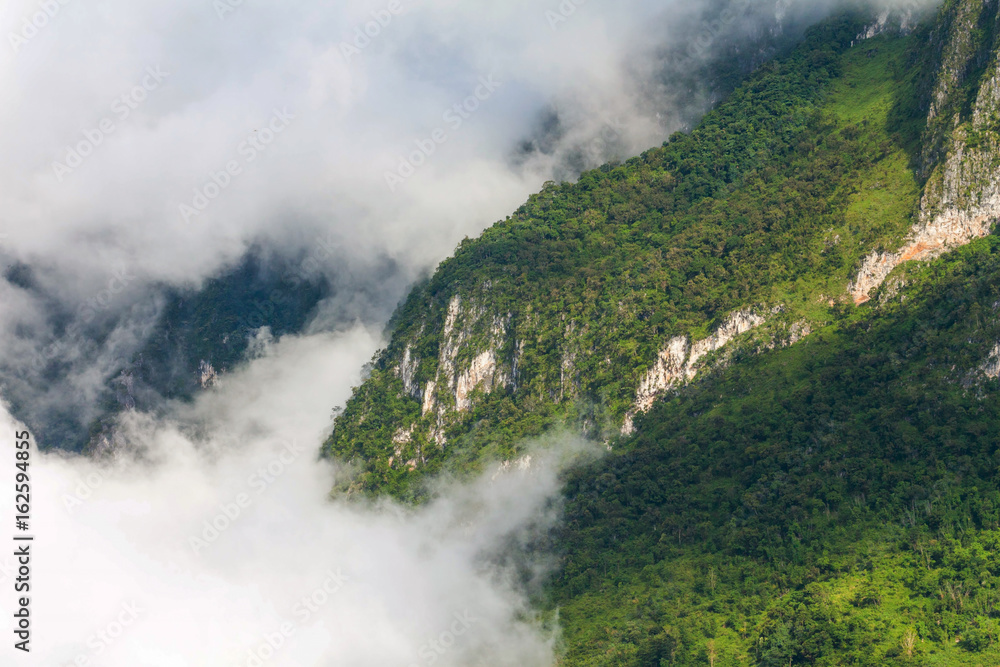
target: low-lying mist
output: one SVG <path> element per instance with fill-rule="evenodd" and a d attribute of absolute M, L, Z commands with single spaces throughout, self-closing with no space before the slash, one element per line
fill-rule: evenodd
<path fill-rule="evenodd" d="M 496 467 L 479 479 L 441 486 L 434 501 L 416 509 L 383 502 L 329 500 L 336 467 L 317 460 L 317 445 L 329 427 L 329 401 L 343 401 L 378 340 L 365 330 L 345 334 L 286 338 L 190 406 L 179 406 L 172 419 L 157 421 L 137 412 L 125 416 L 121 427 L 130 448 L 103 462 L 61 454 L 35 454 L 31 465 L 34 549 L 31 597 L 33 636 L 31 657 L 16 664 L 45 666 L 276 665 L 410 666 L 415 665 L 550 665 L 555 635 L 538 622 L 527 604 L 524 571 L 539 575 L 547 565 L 544 554 L 508 553 L 547 531 L 558 518 L 558 461 L 551 454 L 581 447 L 569 444 L 537 453 L 531 464 L 500 473 Z M 0 559 L 4 608 L 9 608 L 15 564 L 9 555 Z M 3 413 L 0 428 L 11 439 L 19 426 Z M 1 466 L 3 489 L 13 489 L 12 465 Z"/>
<path fill-rule="evenodd" d="M 0 60 L 0 177 L 0 392 L 36 430 L 46 446 L 74 448 L 106 410 L 108 384 L 157 331 L 169 290 L 194 291 L 242 262 L 254 247 L 324 275 L 336 293 L 317 310 L 311 331 L 384 323 L 410 283 L 425 275 L 461 241 L 509 214 L 547 180 L 573 179 L 580 171 L 637 154 L 690 125 L 749 71 L 794 43 L 806 27 L 835 9 L 853 5 L 915 9 L 932 4 L 923 0 L 860 2 L 852 0 L 633 0 L 611 4 L 574 0 L 487 2 L 360 0 L 332 4 L 306 0 L 182 0 L 166 3 L 103 2 L 97 9 L 81 3 L 13 0 L 0 15 L 9 50 Z"/>
<path fill-rule="evenodd" d="M 189 402 L 165 402 L 153 410 L 123 402 L 114 450 L 101 459 L 32 450 L 32 653 L 16 664 L 61 667 L 332 665 L 348 667 L 541 666 L 554 664 L 559 628 L 539 619 L 530 604 L 532 586 L 550 570 L 553 555 L 533 548 L 559 520 L 559 472 L 582 443 L 548 444 L 526 466 L 439 486 L 435 500 L 418 508 L 328 497 L 343 466 L 317 458 L 332 425 L 331 408 L 347 400 L 365 362 L 384 341 L 382 327 L 410 284 L 426 275 L 461 241 L 508 215 L 545 182 L 637 154 L 692 124 L 736 78 L 792 42 L 810 23 L 843 6 L 923 8 L 937 3 L 790 0 L 466 1 L 177 0 L 169 2 L 12 0 L 0 12 L 7 50 L 0 58 L 0 393 L 0 442 L 11 442 L 32 410 L 62 411 L 89 425 L 108 383 L 161 325 L 168 290 L 196 292 L 259 247 L 286 259 L 294 273 L 323 274 L 332 292 L 295 336 L 259 337 L 251 356 Z M 0 557 L 0 610 L 13 609 L 14 560 L 6 547 Z M 0 467 L 0 519 L 12 522 L 14 457 Z"/>
<path fill-rule="evenodd" d="M 195 290 L 243 261 L 252 247 L 312 267 L 336 288 L 312 319 L 313 331 L 383 323 L 410 284 L 428 272 L 462 240 L 509 214 L 548 179 L 571 179 L 584 169 L 637 154 L 691 124 L 750 70 L 794 43 L 806 27 L 835 9 L 853 5 L 918 9 L 933 3 L 923 0 L 809 0 L 634 0 L 613 4 L 568 0 L 545 2 L 358 0 L 341 3 L 211 0 L 141 3 L 110 0 L 95 8 L 80 3 L 13 0 L 0 16 L 10 53 L 0 59 L 0 83 L 8 93 L 0 101 L 0 372 L 0 388 L 19 416 L 37 427 L 45 446 L 74 448 L 104 411 L 108 384 L 156 332 L 169 290 Z"/>

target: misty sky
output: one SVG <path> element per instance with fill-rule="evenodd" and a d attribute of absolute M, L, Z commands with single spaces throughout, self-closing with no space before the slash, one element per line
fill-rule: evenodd
<path fill-rule="evenodd" d="M 357 379 L 357 363 L 377 339 L 358 329 L 348 334 L 289 338 L 170 420 L 155 421 L 136 413 L 122 424 L 134 449 L 114 461 L 99 463 L 52 454 L 36 455 L 32 464 L 34 546 L 32 603 L 34 631 L 31 655 L 10 663 L 11 646 L 0 647 L 0 664 L 70 667 L 332 665 L 350 667 L 423 665 L 537 667 L 551 664 L 553 634 L 533 624 L 523 591 L 504 570 L 491 566 L 513 540 L 515 544 L 553 525 L 557 467 L 538 457 L 530 470 L 490 471 L 483 479 L 445 490 L 439 501 L 418 510 L 325 499 L 335 480 L 335 467 L 317 462 L 315 444 L 329 426 L 327 400 L 343 401 Z M 9 610 L 16 563 L 10 554 L 0 555 L 0 609 Z M 14 467 L 0 466 L 0 485 L 12 490 Z M 0 408 L 0 430 L 13 434 L 16 425 Z M 542 555 L 523 561 L 530 568 L 546 568 Z M 560 439 L 556 451 L 572 451 L 572 442 Z"/>
<path fill-rule="evenodd" d="M 13 0 L 0 15 L 0 86 L 0 265 L 29 264 L 38 291 L 73 311 L 127 275 L 126 288 L 107 308 L 121 312 L 143 299 L 145 286 L 156 283 L 194 286 L 235 262 L 253 242 L 308 251 L 331 239 L 339 251 L 331 265 L 388 256 L 411 278 L 438 264 L 461 240 L 509 214 L 545 181 L 656 146 L 706 108 L 708 85 L 677 84 L 679 76 L 712 55 L 761 31 L 793 31 L 823 15 L 826 3 L 780 0 L 632 0 L 621 3 L 453 0 L 348 1 L 184 0 L 140 3 Z M 32 328 L 35 340 L 54 336 L 45 305 L 0 280 L 0 340 L 24 339 L 12 330 Z M 17 358 L 30 354 L 21 341 L 0 352 L 0 364 L 17 346 Z"/>
<path fill-rule="evenodd" d="M 607 124 L 622 134 L 591 148 L 593 165 L 617 149 L 626 156 L 662 140 L 672 121 L 646 105 L 635 68 L 656 42 L 648 28 L 668 22 L 672 2 L 630 2 L 609 7 L 590 2 L 553 25 L 545 4 L 400 0 L 392 14 L 386 2 L 243 2 L 236 8 L 206 0 L 153 3 L 63 3 L 40 30 L 24 29 L 41 5 L 34 1 L 9 3 L 2 23 L 4 35 L 35 35 L 9 46 L 0 61 L 0 80 L 8 93 L 0 104 L 0 210 L 6 250 L 20 259 L 60 264 L 58 274 L 87 275 L 78 290 L 100 285 L 110 268 L 123 263 L 145 278 L 195 282 L 242 253 L 250 239 L 290 235 L 296 244 L 331 227 L 360 251 L 384 250 L 416 265 L 438 260 L 462 238 L 510 212 L 553 171 L 551 158 L 513 166 L 510 160 L 519 141 L 532 135 L 541 113 L 555 104 L 564 114 L 570 141 L 585 141 Z M 445 130 L 444 140 L 409 179 L 391 191 L 385 177 L 438 129 Z M 197 195 L 221 172 L 219 193 L 197 216 L 184 215 L 180 205 L 195 206 Z M 494 82 L 473 111 L 452 109 L 476 94 L 482 77 Z M 224 173 L 231 162 L 237 175 Z"/>

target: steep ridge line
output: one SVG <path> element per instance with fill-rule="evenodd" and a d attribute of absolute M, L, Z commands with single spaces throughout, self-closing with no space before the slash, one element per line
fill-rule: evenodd
<path fill-rule="evenodd" d="M 953 130 L 947 140 L 947 157 L 932 171 L 921 200 L 918 220 L 902 248 L 894 252 L 873 252 L 864 258 L 855 278 L 847 287 L 855 305 L 870 301 L 872 291 L 879 287 L 897 266 L 911 260 L 926 261 L 989 234 L 1000 217 L 1000 142 L 997 137 L 1000 126 L 1000 53 L 993 58 L 975 101 L 970 119 L 963 123 L 959 111 L 952 116 Z M 1000 20 L 997 8 L 989 3 L 965 2 L 958 7 L 957 26 L 952 32 L 943 57 L 944 65 L 939 74 L 928 115 L 928 126 L 946 119 L 937 118 L 956 104 L 954 100 L 960 93 L 966 71 L 971 67 L 976 53 L 971 37 L 984 12 L 992 10 L 994 24 Z M 932 147 L 925 146 L 926 151 L 933 152 Z M 990 51 L 997 53 L 993 43 Z"/>
<path fill-rule="evenodd" d="M 692 344 L 688 336 L 673 337 L 660 352 L 653 366 L 642 379 L 638 388 L 634 407 L 626 415 L 622 431 L 626 436 L 635 432 L 633 420 L 638 413 L 645 413 L 652 407 L 656 399 L 670 389 L 693 380 L 704 365 L 702 361 L 706 355 L 720 350 L 735 338 L 764 324 L 767 319 L 750 309 L 743 309 L 730 315 L 711 336 Z"/>

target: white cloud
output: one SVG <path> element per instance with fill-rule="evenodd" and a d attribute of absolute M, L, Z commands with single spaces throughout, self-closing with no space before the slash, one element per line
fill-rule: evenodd
<path fill-rule="evenodd" d="M 626 2 L 401 0 L 396 14 L 388 1 L 245 0 L 221 16 L 214 0 L 160 2 L 13 0 L 0 16 L 0 261 L 28 263 L 35 291 L 0 280 L 0 362 L 5 380 L 37 387 L 35 401 L 96 414 L 97 391 L 120 359 L 132 353 L 156 309 L 150 286 L 197 284 L 258 241 L 273 247 L 307 247 L 336 238 L 340 253 L 325 253 L 331 274 L 390 256 L 409 278 L 441 261 L 459 240 L 509 213 L 545 180 L 658 144 L 708 103 L 707 91 L 674 85 L 667 51 L 712 28 L 719 3 L 631 0 Z M 166 418 L 130 413 L 121 431 L 140 454 L 107 469 L 88 459 L 39 454 L 32 466 L 35 544 L 34 664 L 161 665 L 252 664 L 307 596 L 327 597 L 263 665 L 422 665 L 471 665 L 486 653 L 490 665 L 550 665 L 551 640 L 526 620 L 524 593 L 484 560 L 508 533 L 551 521 L 556 466 L 450 488 L 436 504 L 417 510 L 326 502 L 334 471 L 313 456 L 329 429 L 329 407 L 346 400 L 359 368 L 380 341 L 357 328 L 346 334 L 286 338 L 190 406 L 173 406 Z M 365 285 L 341 285 L 346 314 L 322 322 L 342 327 L 371 298 L 393 301 L 402 293 L 399 282 L 370 298 L 365 290 L 384 281 L 375 276 Z M 97 315 L 118 318 L 107 339 L 93 340 L 87 328 L 60 329 L 55 314 L 69 311 L 75 318 L 107 297 Z M 384 177 L 440 127 L 448 136 L 394 192 Z M 455 127 L 444 115 L 491 75 L 503 84 Z M 348 60 L 342 47 L 371 21 L 375 11 L 385 25 Z M 0 517 L 10 521 L 13 464 L 0 465 Z M 69 369 L 58 383 L 41 382 L 37 361 L 59 359 Z M 220 191 L 198 216 L 186 222 L 179 208 L 213 192 Z M 9 564 L 0 557 L 0 600 L 11 605 Z M 458 616 L 479 619 L 438 652 Z M 799 0 L 784 14 L 818 14 L 829 7 Z M 784 2 L 749 2 L 751 15 L 773 15 Z M 525 139 L 537 139 L 545 150 L 516 155 Z M 0 432 L 12 436 L 16 424 L 4 410 Z M 232 524 L 213 539 L 205 521 Z M 279 133 L 270 123 L 278 115 L 291 117 Z M 545 118 L 558 120 L 548 133 L 538 130 Z M 730 28 L 751 32 L 753 21 Z"/>
<path fill-rule="evenodd" d="M 112 465 L 36 452 L 31 464 L 33 549 L 31 602 L 33 635 L 31 657 L 16 664 L 62 667 L 82 656 L 99 665 L 253 665 L 250 652 L 269 654 L 268 641 L 281 646 L 262 665 L 401 666 L 442 665 L 549 665 L 552 658 L 551 638 L 531 623 L 523 591 L 489 563 L 513 534 L 553 524 L 557 466 L 538 463 L 528 472 L 513 472 L 447 488 L 439 500 L 419 509 L 328 500 L 334 469 L 316 460 L 316 444 L 327 430 L 329 401 L 343 401 L 358 378 L 356 369 L 378 341 L 361 329 L 345 335 L 288 338 L 191 407 L 178 407 L 173 420 L 157 421 L 133 414 L 124 430 L 135 452 Z M 0 468 L 4 523 L 12 522 L 13 461 Z M 4 608 L 13 608 L 10 572 L 0 588 Z M 0 429 L 9 440 L 17 427 L 6 413 L 1 416 Z"/>
<path fill-rule="evenodd" d="M 506 157 L 540 107 L 558 96 L 593 97 L 592 110 L 623 95 L 621 74 L 629 32 L 663 9 L 647 1 L 611 11 L 598 5 L 583 6 L 557 33 L 550 32 L 540 5 L 522 1 L 498 6 L 477 2 L 400 2 L 400 10 L 361 53 L 346 59 L 341 49 L 386 3 L 244 2 L 221 21 L 208 0 L 147 5 L 110 0 L 95 7 L 72 2 L 62 6 L 32 39 L 0 57 L 0 81 L 9 93 L 0 104 L 0 180 L 11 185 L 0 198 L 10 248 L 21 258 L 59 259 L 67 271 L 94 273 L 111 260 L 128 261 L 141 255 L 148 279 L 195 280 L 241 252 L 249 238 L 280 234 L 290 223 L 315 229 L 334 225 L 357 246 L 385 250 L 420 266 L 437 259 L 462 237 L 503 216 L 534 190 L 548 165 L 524 172 L 511 169 Z M 433 159 L 422 181 L 391 197 L 382 177 L 417 140 L 441 124 L 444 111 L 472 92 L 479 77 L 493 73 L 506 84 Z M 178 209 L 233 159 L 244 172 L 189 226 Z M 271 118 L 275 109 L 287 109 L 296 119 L 265 150 L 239 148 Z M 39 8 L 36 0 L 11 3 L 2 30 L 8 36 Z M 633 150 L 658 141 L 659 128 L 648 128 Z M 464 187 L 470 161 L 481 186 L 469 192 Z M 68 159 L 80 166 L 65 171 Z M 150 68 L 163 74 L 150 80 Z"/>
<path fill-rule="evenodd" d="M 18 258 L 50 264 L 52 272 L 85 283 L 100 279 L 106 265 L 141 259 L 143 279 L 193 283 L 239 255 L 251 239 L 283 237 L 292 228 L 341 232 L 345 246 L 368 252 L 383 251 L 412 267 L 432 266 L 462 238 L 505 216 L 550 176 L 563 173 L 561 161 L 613 124 L 619 134 L 614 145 L 597 144 L 583 164 L 592 167 L 616 153 L 622 158 L 659 143 L 705 104 L 697 91 L 672 89 L 663 49 L 682 44 L 718 17 L 710 3 L 634 0 L 625 3 L 425 0 L 354 0 L 346 2 L 247 0 L 220 19 L 212 0 L 142 3 L 108 0 L 96 5 L 66 1 L 15 53 L 8 43 L 40 9 L 39 0 L 14 0 L 0 23 L 0 83 L 6 92 L 0 104 L 0 230 L 9 235 L 3 248 Z M 437 126 L 449 107 L 473 93 L 480 77 L 492 74 L 505 83 L 404 188 L 390 194 L 383 175 Z M 548 156 L 514 166 L 509 158 L 520 140 L 530 137 L 542 112 L 557 109 L 563 130 L 559 144 Z M 179 209 L 233 160 L 242 172 L 192 224 L 186 224 Z M 239 148 L 267 124 L 276 109 L 287 109 L 295 120 L 262 151 Z M 743 17 L 773 16 L 783 2 L 737 2 Z M 360 53 L 343 52 L 368 25 L 379 29 Z M 552 29 L 549 13 L 565 18 Z M 800 14 L 815 3 L 795 2 Z M 65 171 L 68 159 L 80 165 Z"/>

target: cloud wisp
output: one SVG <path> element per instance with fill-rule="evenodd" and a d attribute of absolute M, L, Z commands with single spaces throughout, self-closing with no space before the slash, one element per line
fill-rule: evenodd
<path fill-rule="evenodd" d="M 32 452 L 32 533 L 35 537 L 31 596 L 33 651 L 21 664 L 48 667 L 78 665 L 319 665 L 551 665 L 553 637 L 534 622 L 517 575 L 495 565 L 502 552 L 528 534 L 549 529 L 558 518 L 558 467 L 538 458 L 528 470 L 518 469 L 443 488 L 436 500 L 421 508 L 328 499 L 336 469 L 316 458 L 316 443 L 328 426 L 327 400 L 344 400 L 361 363 L 378 341 L 363 329 L 345 334 L 287 338 L 191 406 L 179 406 L 172 419 L 160 421 L 133 412 L 123 425 L 130 452 L 105 461 Z M 5 568 L 2 599 L 7 608 L 14 571 Z M 11 434 L 20 429 L 3 413 L 0 429 Z M 3 466 L 0 484 L 13 489 L 9 466 Z"/>
<path fill-rule="evenodd" d="M 612 5 L 577 0 L 494 3 L 446 0 L 354 0 L 333 5 L 307 0 L 228 3 L 199 0 L 144 4 L 110 0 L 97 8 L 66 1 L 13 0 L 0 23 L 8 48 L 0 51 L 0 81 L 10 93 L 0 103 L 0 193 L 5 251 L 18 260 L 39 263 L 59 277 L 74 276 L 86 291 L 108 266 L 142 257 L 143 280 L 195 283 L 241 255 L 249 241 L 267 237 L 278 245 L 290 230 L 339 230 L 344 245 L 359 251 L 382 252 L 422 268 L 435 262 L 462 238 L 505 216 L 546 178 L 639 153 L 688 123 L 712 101 L 681 76 L 706 59 L 741 40 L 756 39 L 745 58 L 750 67 L 757 47 L 768 53 L 765 33 L 795 33 L 838 3 L 638 0 Z M 405 186 L 389 193 L 385 178 L 413 156 L 439 128 L 449 133 Z M 558 126 L 527 159 L 511 160 L 521 142 L 532 140 L 546 117 Z M 11 37 L 27 30 L 32 36 L 21 43 Z"/>
<path fill-rule="evenodd" d="M 419 509 L 327 499 L 338 469 L 315 455 L 330 426 L 330 407 L 346 400 L 363 363 L 383 340 L 355 321 L 380 326 L 411 281 L 431 269 L 464 237 L 507 215 L 544 182 L 638 153 L 688 125 L 716 99 L 720 89 L 698 77 L 719 54 L 747 52 L 739 67 L 750 69 L 807 24 L 843 2 L 629 0 L 623 3 L 456 0 L 286 0 L 179 0 L 160 3 L 11 0 L 0 14 L 0 184 L 0 398 L 7 400 L 17 383 L 20 402 L 91 417 L 111 376 L 141 347 L 164 307 L 165 289 L 195 289 L 256 247 L 302 261 L 300 272 L 327 275 L 335 291 L 302 336 L 260 337 L 252 360 L 189 404 L 168 404 L 155 414 L 126 409 L 118 425 L 125 448 L 109 460 L 34 452 L 32 532 L 37 536 L 32 594 L 33 653 L 20 664 L 45 666 L 301 665 L 386 666 L 551 665 L 554 639 L 534 621 L 523 583 L 504 563 L 504 550 L 558 519 L 558 465 L 546 464 L 443 488 L 437 501 Z M 8 609 L 16 564 L 0 556 L 0 603 Z M 23 427 L 3 408 L 0 429 L 9 439 Z M 14 460 L 0 468 L 0 486 L 14 489 Z M 15 499 L 6 490 L 0 516 L 10 521 Z"/>
<path fill-rule="evenodd" d="M 410 283 L 431 269 L 461 241 L 510 213 L 546 180 L 572 178 L 581 170 L 636 154 L 693 122 L 726 88 L 713 78 L 712 62 L 729 58 L 741 72 L 751 69 L 841 2 L 714 0 L 696 2 L 636 0 L 612 4 L 574 0 L 487 2 L 480 0 L 356 0 L 332 4 L 308 0 L 183 0 L 167 3 L 102 2 L 99 8 L 66 0 L 12 0 L 0 18 L 0 84 L 8 92 L 0 102 L 0 332 L 0 382 L 40 388 L 17 396 L 14 402 L 94 418 L 108 380 L 140 347 L 162 305 L 165 287 L 196 289 L 257 247 L 290 257 L 305 255 L 319 243 L 335 246 L 319 268 L 337 288 L 315 321 L 327 329 L 385 320 Z M 129 282 L 94 309 L 113 277 L 124 270 Z"/>

